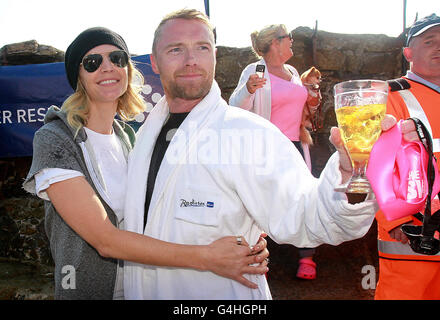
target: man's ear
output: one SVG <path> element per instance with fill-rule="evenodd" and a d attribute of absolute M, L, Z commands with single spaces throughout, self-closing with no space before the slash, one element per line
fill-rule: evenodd
<path fill-rule="evenodd" d="M 410 47 L 407 47 L 403 48 L 403 54 L 405 58 L 408 62 L 412 62 L 412 49 Z"/>
<path fill-rule="evenodd" d="M 150 57 L 152 68 L 154 73 L 159 74 L 160 74 L 159 69 L 158 69 L 155 56 L 152 54 L 151 53 Z"/>

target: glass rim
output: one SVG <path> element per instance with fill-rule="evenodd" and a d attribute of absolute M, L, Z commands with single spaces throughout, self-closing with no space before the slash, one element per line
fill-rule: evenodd
<path fill-rule="evenodd" d="M 387 82 L 388 81 L 383 80 L 373 79 L 358 79 L 356 80 L 349 80 L 341 82 L 335 84 L 333 88 L 333 92 L 336 97 L 336 95 L 347 94 L 361 91 L 364 92 L 382 92 L 387 95 L 389 86 Z M 371 85 L 367 87 L 369 88 L 364 89 L 361 87 L 356 87 L 355 84 L 358 83 L 365 83 L 367 84 L 376 83 L 380 85 L 383 85 L 383 90 L 380 90 L 380 88 L 375 89 L 377 90 L 372 90 Z M 341 91 L 342 89 L 346 89 L 345 91 Z M 350 84 L 354 84 L 351 87 Z"/>

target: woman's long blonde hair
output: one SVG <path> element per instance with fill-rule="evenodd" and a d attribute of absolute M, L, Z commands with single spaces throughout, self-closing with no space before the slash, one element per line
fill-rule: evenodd
<path fill-rule="evenodd" d="M 269 25 L 265 27 L 259 31 L 255 31 L 251 33 L 251 37 L 252 47 L 254 51 L 257 55 L 261 57 L 268 53 L 273 40 L 287 32 L 287 27 L 283 24 L 272 24 L 274 25 Z"/>
<path fill-rule="evenodd" d="M 117 114 L 125 121 L 133 120 L 135 115 L 144 111 L 146 108 L 145 102 L 140 94 L 144 81 L 142 74 L 136 69 L 131 60 L 130 59 L 127 66 L 128 68 L 128 84 L 126 92 L 118 99 Z M 87 125 L 89 110 L 87 94 L 82 84 L 78 79 L 76 91 L 65 100 L 61 108 L 67 115 L 67 120 L 70 126 L 76 129 L 76 134 L 82 127 Z"/>

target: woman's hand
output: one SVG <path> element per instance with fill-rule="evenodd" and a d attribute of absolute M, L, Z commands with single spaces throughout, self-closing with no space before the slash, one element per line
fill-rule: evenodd
<path fill-rule="evenodd" d="M 267 234 L 263 232 L 260 236 L 259 240 L 255 246 L 251 247 L 252 251 L 252 254 L 255 258 L 255 263 L 260 263 L 260 265 L 262 265 L 267 266 L 269 259 L 268 260 L 269 255 L 269 251 L 267 249 L 267 241 L 263 238 L 267 237 Z"/>
<path fill-rule="evenodd" d="M 256 74 L 251 74 L 246 84 L 247 89 L 250 94 L 254 94 L 255 93 L 257 89 L 261 88 L 265 85 L 266 81 L 266 79 L 265 78 L 261 78 Z"/>
<path fill-rule="evenodd" d="M 269 254 L 267 248 L 267 242 L 262 236 L 252 250 L 242 236 L 240 245 L 235 236 L 228 236 L 215 241 L 207 246 L 206 263 L 207 261 L 207 269 L 220 276 L 232 279 L 252 289 L 256 289 L 258 286 L 244 277 L 243 274 L 265 274 L 268 270 L 268 262 L 267 258 Z M 258 263 L 258 265 L 250 265 Z"/>

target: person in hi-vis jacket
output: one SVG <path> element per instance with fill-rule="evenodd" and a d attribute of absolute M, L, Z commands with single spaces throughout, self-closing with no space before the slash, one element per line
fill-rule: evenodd
<path fill-rule="evenodd" d="M 151 59 L 154 71 L 160 75 L 165 95 L 153 109 L 137 134 L 137 142 L 129 157 L 125 225 L 127 230 L 144 234 L 166 241 L 184 244 L 203 244 L 225 235 L 242 235 L 248 243 L 256 242 L 262 230 L 279 243 L 287 243 L 300 247 L 314 247 L 323 243 L 336 244 L 363 236 L 369 229 L 378 208 L 374 200 L 350 204 L 345 194 L 333 191 L 335 187 L 351 176 L 351 165 L 337 128 L 331 130 L 331 139 L 337 151 L 329 160 L 319 179 L 313 177 L 295 146 L 269 121 L 253 113 L 227 105 L 214 78 L 216 61 L 213 29 L 206 15 L 196 10 L 186 9 L 167 15 L 156 29 Z M 257 289 L 247 288 L 235 281 L 220 277 L 213 273 L 179 268 L 148 266 L 129 262 L 124 265 L 124 292 L 127 299 L 272 299 L 265 276 L 250 275 L 249 279 L 259 285 Z M 385 130 L 396 123 L 391 116 L 382 125 Z"/>
<path fill-rule="evenodd" d="M 398 119 L 405 119 L 412 117 L 420 119 L 428 129 L 432 138 L 434 155 L 437 159 L 437 164 L 440 165 L 440 118 L 438 114 L 440 105 L 440 17 L 432 14 L 415 22 L 409 30 L 403 53 L 410 67 L 405 76 L 390 82 L 390 90 L 387 103 L 387 113 L 391 114 Z M 416 253 L 411 248 L 407 237 L 400 229 L 403 224 L 421 225 L 423 223 L 414 216 L 409 216 L 389 222 L 381 210 L 376 214 L 378 235 L 379 277 L 375 293 L 375 300 L 440 300 L 440 254 L 430 255 Z M 435 213 L 440 207 L 439 200 L 436 196 L 431 203 L 431 212 Z"/>

